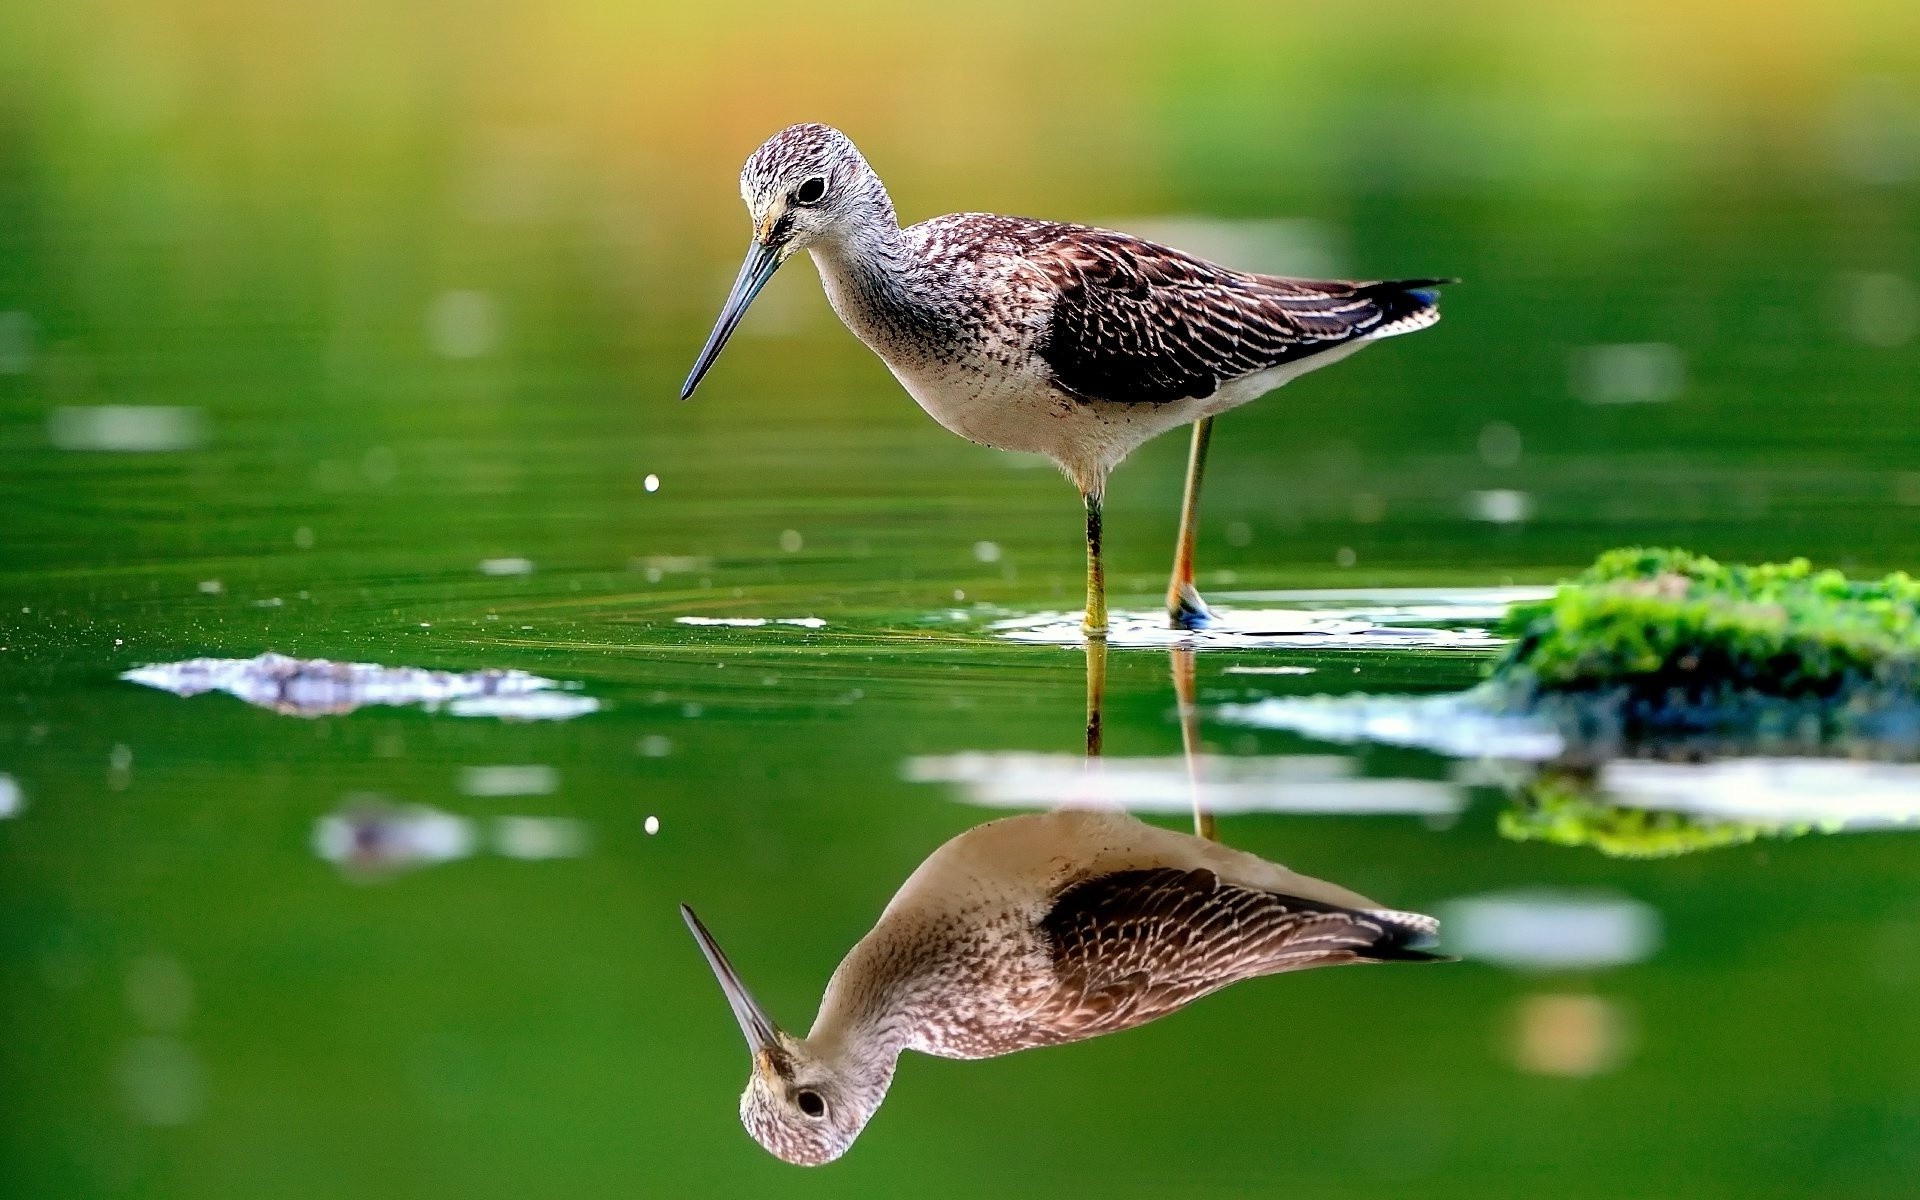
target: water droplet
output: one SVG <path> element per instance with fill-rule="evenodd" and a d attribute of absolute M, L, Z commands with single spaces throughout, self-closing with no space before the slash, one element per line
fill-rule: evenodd
<path fill-rule="evenodd" d="M 1499 524 L 1511 524 L 1526 521 L 1531 517 L 1533 509 L 1532 496 L 1527 492 L 1509 489 L 1489 489 L 1469 493 L 1466 503 L 1467 515 L 1476 520 Z"/>

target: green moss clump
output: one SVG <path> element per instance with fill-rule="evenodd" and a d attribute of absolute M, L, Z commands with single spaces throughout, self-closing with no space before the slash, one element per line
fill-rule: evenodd
<path fill-rule="evenodd" d="M 1486 694 L 1501 709 L 1564 711 L 1571 700 L 1584 708 L 1605 707 L 1615 731 L 1625 736 L 1763 728 L 1795 741 L 1851 730 L 1897 706 L 1911 716 L 1920 670 L 1920 584 L 1902 572 L 1876 581 L 1852 581 L 1834 570 L 1815 570 L 1805 559 L 1755 566 L 1725 565 L 1683 550 L 1635 549 L 1613 550 L 1548 600 L 1514 606 L 1501 629 L 1514 642 L 1494 665 Z"/>
<path fill-rule="evenodd" d="M 1512 806 L 1498 814 L 1498 830 L 1503 837 L 1517 841 L 1542 841 L 1565 846 L 1590 846 L 1611 857 L 1647 859 L 1679 856 L 1698 851 L 1748 843 L 1764 837 L 1791 838 L 1811 831 L 1811 825 L 1705 820 L 1683 813 L 1654 811 L 1610 804 L 1596 791 L 1591 774 L 1575 771 L 1547 770 L 1525 783 L 1512 795 Z"/>

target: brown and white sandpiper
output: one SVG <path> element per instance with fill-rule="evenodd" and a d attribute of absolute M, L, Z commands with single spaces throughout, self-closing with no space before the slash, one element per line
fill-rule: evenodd
<path fill-rule="evenodd" d="M 798 124 L 779 132 L 748 157 L 740 187 L 755 228 L 747 257 L 680 394 L 690 396 L 777 267 L 798 250 L 811 253 L 835 313 L 883 361 L 917 402 L 948 430 L 992 447 L 1043 454 L 1058 464 L 1084 497 L 1088 559 L 1086 632 L 1104 637 L 1108 626 L 1101 547 L 1103 494 L 1110 471 L 1143 441 L 1183 424 L 1194 426 L 1168 606 L 1176 627 L 1201 628 L 1210 615 L 1194 584 L 1193 555 L 1199 490 L 1214 417 L 1377 340 L 1427 327 L 1439 319 L 1435 286 L 1448 280 L 1312 281 L 1236 271 L 1124 233 L 1065 223 L 977 213 L 943 215 L 903 229 L 883 183 L 848 138 L 824 124 Z"/>

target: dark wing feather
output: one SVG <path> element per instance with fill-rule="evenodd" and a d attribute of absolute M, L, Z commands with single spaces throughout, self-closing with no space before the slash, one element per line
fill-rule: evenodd
<path fill-rule="evenodd" d="M 1046 276 L 1058 294 L 1039 350 L 1062 390 L 1082 399 L 1135 403 L 1162 403 L 1210 395 L 1228 380 L 1303 359 L 1434 310 L 1436 296 L 1425 289 L 1446 280 L 1366 282 L 1309 281 L 1237 272 L 1129 235 L 1078 226 L 1047 224 L 1033 227 L 1023 256 Z"/>
<path fill-rule="evenodd" d="M 1304 899 L 1226 884 L 1210 871 L 1161 868 L 1116 872 L 1073 884 L 1060 893 L 1042 922 L 1058 984 L 1029 1020 L 1034 1040 L 1075 1040 L 1142 1024 L 1232 982 L 1255 976 L 1322 965 L 1381 959 L 1432 959 L 1412 945 L 1433 933 L 1432 919 L 1413 914 L 1355 911 Z"/>

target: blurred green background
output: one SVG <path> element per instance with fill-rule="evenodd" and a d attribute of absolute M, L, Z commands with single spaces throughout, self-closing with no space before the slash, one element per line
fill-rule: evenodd
<path fill-rule="evenodd" d="M 794 120 L 833 122 L 860 143 L 908 221 L 968 208 L 1116 225 L 1264 270 L 1369 277 L 1459 275 L 1437 329 L 1379 347 L 1222 419 L 1202 517 L 1201 582 L 1209 590 L 1543 582 L 1622 542 L 1675 542 L 1732 560 L 1802 554 L 1861 573 L 1913 566 L 1920 543 L 1920 8 L 1909 2 L 1200 4 L 775 5 L 103 2 L 0 6 L 0 770 L 16 799 L 0 835 L 0 1193 L 23 1196 L 961 1195 L 1900 1196 L 1920 1166 L 1920 906 L 1906 834 L 1804 839 L 1645 865 L 1495 837 L 1493 798 L 1421 753 L 1359 753 L 1353 771 L 1458 785 L 1470 807 L 1443 830 L 1403 817 L 1242 816 L 1224 822 L 1232 842 L 1411 908 L 1517 885 L 1603 886 L 1654 906 L 1667 932 L 1657 956 L 1613 972 L 1531 977 L 1476 963 L 1429 971 L 1326 972 L 1245 986 L 1128 1036 L 983 1065 L 910 1060 L 887 1107 L 845 1162 L 808 1174 L 767 1159 L 733 1122 L 746 1056 L 672 906 L 693 899 L 777 1015 L 802 1028 L 832 966 L 926 852 L 988 814 L 901 774 L 912 755 L 1076 747 L 1082 682 L 1077 654 L 987 637 L 986 618 L 1080 602 L 1079 502 L 1051 468 L 963 443 L 936 427 L 833 319 L 808 268 L 781 272 L 693 404 L 672 399 L 746 243 L 738 165 L 763 138 Z M 114 679 L 137 663 L 268 651 L 450 669 L 521 668 L 578 684 L 605 707 L 573 722 L 512 724 L 385 708 L 304 721 L 215 696 L 183 700 Z M 489 854 L 362 886 L 313 854 L 316 825 L 371 793 L 489 823 L 523 809 L 591 832 L 583 855 L 533 863 Z M 1184 439 L 1140 451 L 1112 483 L 1107 528 L 1117 604 L 1155 603 L 1171 549 Z M 1295 656 L 1302 678 L 1226 674 L 1272 655 L 1202 657 L 1202 702 L 1292 691 L 1442 689 L 1476 678 L 1472 657 Z M 1536 1069 L 1514 1046 L 1540 995 L 1603 1001 L 1630 1052 L 1579 1078 Z M 1164 658 L 1116 653 L 1108 741 L 1116 756 L 1178 751 Z M 547 791 L 504 801 L 463 792 L 463 767 L 517 764 L 556 771 Z M 1328 753 L 1288 735 L 1207 731 L 1223 755 Z M 683 627 L 684 616 L 821 617 L 825 629 Z"/>

